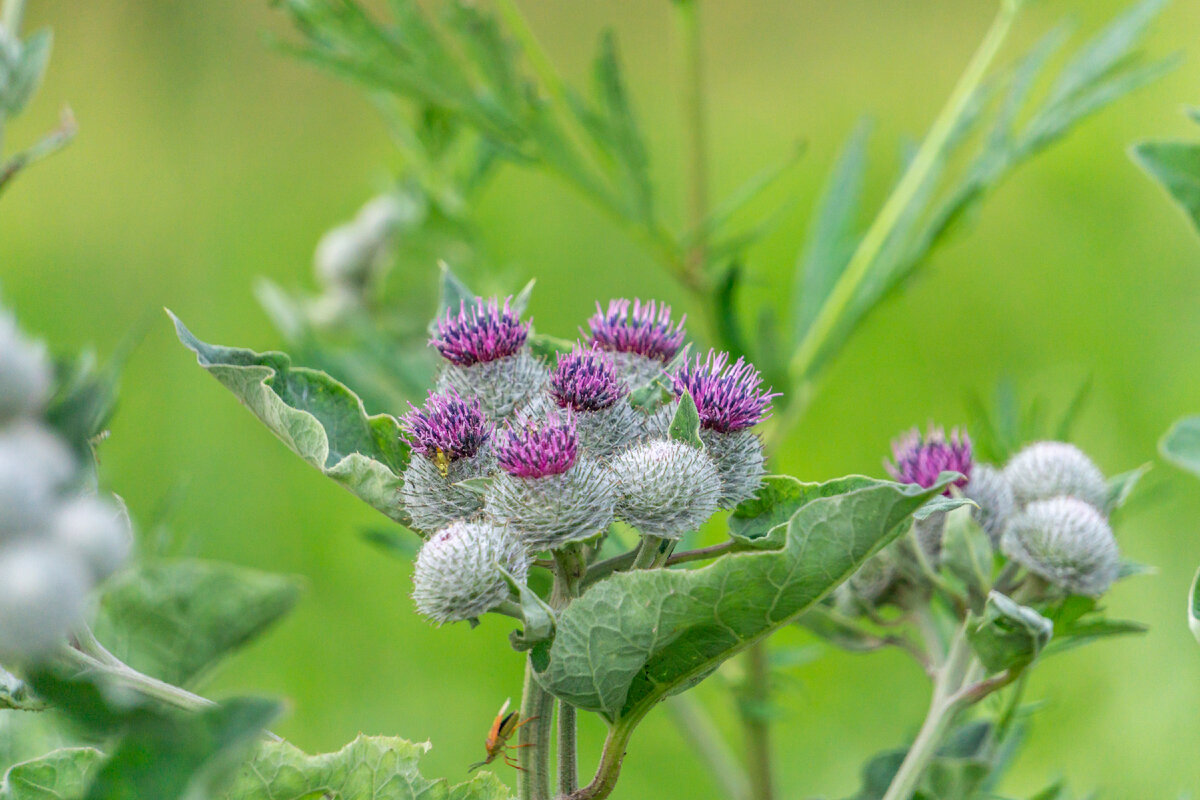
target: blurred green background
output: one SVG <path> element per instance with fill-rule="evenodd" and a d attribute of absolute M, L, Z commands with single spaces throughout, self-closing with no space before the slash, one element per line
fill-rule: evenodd
<path fill-rule="evenodd" d="M 222 669 L 205 691 L 218 696 L 255 690 L 291 699 L 290 715 L 277 731 L 307 750 L 335 749 L 361 731 L 433 740 L 425 773 L 461 779 L 502 700 L 520 692 L 520 665 L 497 622 L 432 630 L 411 609 L 409 567 L 362 544 L 357 532 L 377 516 L 291 455 L 179 346 L 158 307 L 169 305 L 205 340 L 268 349 L 281 343 L 251 293 L 257 275 L 291 286 L 308 285 L 312 248 L 320 234 L 384 186 L 399 164 L 380 121 L 359 93 L 268 48 L 264 33 L 287 33 L 284 19 L 263 1 L 31 0 L 27 27 L 51 24 L 57 35 L 51 70 L 38 100 L 9 134 L 15 145 L 32 141 L 69 102 L 82 130 L 68 150 L 19 178 L 0 204 L 0 282 L 25 325 L 67 352 L 91 343 L 105 353 L 150 313 L 149 333 L 129 364 L 112 439 L 101 450 L 106 480 L 144 520 L 182 489 L 172 525 L 191 553 L 306 576 L 310 589 L 297 614 Z M 1124 155 L 1128 143 L 1145 136 L 1194 135 L 1179 111 L 1197 94 L 1200 8 L 1177 0 L 1149 39 L 1156 55 L 1182 49 L 1189 59 L 1166 79 L 1109 109 L 1018 174 L 990 199 L 972 232 L 940 251 L 919 280 L 870 319 L 842 356 L 775 466 L 809 480 L 856 472 L 877 474 L 890 437 L 917 422 L 963 423 L 965 394 L 1010 375 L 1024 392 L 1063 401 L 1088 374 L 1096 385 L 1075 437 L 1111 475 L 1155 458 L 1155 442 L 1173 419 L 1200 408 L 1200 243 L 1161 193 Z M 924 131 L 995 11 L 985 0 L 705 0 L 715 196 L 719 197 L 805 139 L 810 151 L 778 191 L 802 197 L 778 233 L 750 254 L 756 295 L 781 303 L 817 188 L 844 135 L 864 112 L 876 117 L 875 163 L 893 168 L 900 138 Z M 1117 528 L 1125 555 L 1158 566 L 1159 575 L 1125 582 L 1111 594 L 1111 612 L 1151 623 L 1150 635 L 1075 650 L 1038 669 L 1030 697 L 1044 699 L 1027 751 L 1007 785 L 1017 794 L 1059 775 L 1113 797 L 1160 797 L 1200 788 L 1200 651 L 1184 625 L 1184 596 L 1200 552 L 1200 484 L 1159 463 Z M 483 240 L 514 281 L 538 277 L 532 308 L 540 329 L 571 336 L 597 297 L 660 295 L 686 308 L 685 298 L 623 236 L 568 190 L 547 178 L 507 169 L 484 195 Z M 784 686 L 776 741 L 783 797 L 844 796 L 856 788 L 858 764 L 872 752 L 901 743 L 923 716 L 928 684 L 917 668 L 898 654 L 855 656 L 829 651 Z M 597 31 L 614 24 L 666 196 L 679 195 L 678 127 L 668 0 L 610 3 L 527 0 L 521 4 L 559 66 L 574 79 L 584 74 Z M 617 796 L 629 798 L 716 796 L 663 710 L 657 711 L 636 735 Z M 1068 12 L 1093 29 L 1123 5 L 1115 0 L 1046 0 L 1022 17 L 1009 57 Z M 717 676 L 697 691 L 732 728 L 732 711 Z M 432 292 L 433 264 L 410 278 L 416 292 Z M 584 728 L 584 753 L 594 753 L 601 730 Z M 890 178 L 882 168 L 872 176 L 877 198 Z"/>

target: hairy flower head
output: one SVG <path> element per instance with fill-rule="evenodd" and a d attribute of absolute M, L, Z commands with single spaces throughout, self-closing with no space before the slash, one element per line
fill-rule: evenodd
<path fill-rule="evenodd" d="M 1107 497 L 1107 484 L 1099 468 L 1077 447 L 1063 442 L 1045 441 L 1032 444 L 1013 456 L 1005 467 L 1004 473 L 1010 484 L 1016 504 L 1022 506 L 1034 501 L 1060 496 L 1075 497 L 1093 506 L 1099 513 L 1104 513 Z"/>
<path fill-rule="evenodd" d="M 422 409 L 410 404 L 410 412 L 402 418 L 403 427 L 414 450 L 429 458 L 444 457 L 451 461 L 475 456 L 491 436 L 491 426 L 487 423 L 480 399 L 466 400 L 455 390 L 451 388 L 441 393 L 430 393 Z"/>
<path fill-rule="evenodd" d="M 500 468 L 514 477 L 533 479 L 564 473 L 576 463 L 578 445 L 574 415 L 569 410 L 561 414 L 556 413 L 540 418 L 522 415 L 497 435 L 496 456 Z"/>
<path fill-rule="evenodd" d="M 1104 593 L 1116 578 L 1119 565 L 1117 545 L 1110 526 L 1094 507 L 1075 497 L 1060 496 L 1050 499 L 1031 502 L 1009 522 L 1002 539 L 1002 549 L 1010 557 L 1041 577 L 1076 594 L 1096 596 Z"/>
<path fill-rule="evenodd" d="M 697 529 L 716 512 L 722 489 L 721 479 L 714 461 L 703 451 L 675 440 L 657 439 L 632 448 L 614 458 L 610 466 L 616 490 L 616 515 L 646 534 L 677 540 L 690 531 Z"/>
<path fill-rule="evenodd" d="M 590 343 L 608 351 L 636 354 L 665 363 L 670 361 L 680 349 L 686 336 L 685 323 L 686 315 L 676 324 L 672 324 L 670 306 L 652 300 L 644 304 L 640 300 L 612 299 L 604 311 L 597 301 L 596 312 L 588 321 L 591 332 Z"/>
<path fill-rule="evenodd" d="M 414 585 L 413 598 L 420 613 L 439 624 L 476 618 L 508 599 L 509 589 L 500 567 L 508 572 L 518 581 L 525 581 L 529 562 L 524 546 L 514 532 L 503 526 L 484 521 L 457 521 L 434 533 L 426 542 L 418 554 L 413 575 Z"/>
<path fill-rule="evenodd" d="M 472 305 L 463 300 L 457 313 L 450 309 L 443 318 L 439 319 L 431 343 L 447 361 L 459 366 L 466 366 L 493 361 L 518 354 L 525 343 L 530 323 L 521 321 L 517 312 L 511 309 L 511 298 L 506 298 L 502 306 L 495 297 L 487 301 L 478 297 Z"/>
<path fill-rule="evenodd" d="M 550 392 L 559 407 L 579 412 L 591 412 L 600 411 L 611 407 L 626 394 L 626 389 L 619 378 L 616 367 L 610 356 L 594 346 L 586 350 L 577 346 L 572 352 L 559 358 L 555 369 L 550 378 Z"/>
<path fill-rule="evenodd" d="M 702 428 L 726 433 L 748 429 L 769 416 L 772 399 L 780 394 L 761 389 L 762 377 L 753 365 L 741 358 L 730 365 L 728 353 L 712 351 L 703 360 L 698 354 L 693 360 L 684 362 L 673 377 L 676 394 L 689 392 L 696 404 Z"/>
<path fill-rule="evenodd" d="M 993 545 L 997 545 L 1005 527 L 1015 508 L 1012 489 L 1003 471 L 989 464 L 979 463 L 973 465 L 969 481 L 964 489 L 964 496 L 977 503 L 978 508 L 972 509 L 972 515 L 988 536 Z"/>
<path fill-rule="evenodd" d="M 964 486 L 969 482 L 972 466 L 972 451 L 970 439 L 966 432 L 954 429 L 948 439 L 942 427 L 931 427 L 924 437 L 916 427 L 892 443 L 894 462 L 885 462 L 885 467 L 895 480 L 905 483 L 914 483 L 926 488 L 933 486 L 941 472 L 950 471 L 961 473 L 964 477 L 955 482 L 955 486 Z"/>

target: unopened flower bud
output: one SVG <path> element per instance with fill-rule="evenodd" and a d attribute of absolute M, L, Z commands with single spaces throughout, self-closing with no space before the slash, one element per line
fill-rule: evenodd
<path fill-rule="evenodd" d="M 1104 512 L 1108 492 L 1105 478 L 1097 466 L 1077 447 L 1063 442 L 1045 441 L 1030 445 L 1011 458 L 1003 471 L 1010 484 L 1016 504 L 1020 507 L 1032 502 L 1059 496 L 1069 496 L 1084 501 L 1100 512 Z"/>
<path fill-rule="evenodd" d="M 72 555 L 46 541 L 30 541 L 0 549 L 0 658 L 20 663 L 36 662 L 51 654 L 65 639 L 82 614 L 89 582 L 86 568 Z"/>
<path fill-rule="evenodd" d="M 66 552 L 71 553 L 89 568 L 93 581 L 100 582 L 116 572 L 126 560 L 132 547 L 132 535 L 128 519 L 123 510 L 110 503 L 95 497 L 72 498 L 57 508 L 49 528 L 50 538 Z"/>
<path fill-rule="evenodd" d="M 48 399 L 52 381 L 52 370 L 42 345 L 28 340 L 17 327 L 15 319 L 10 315 L 0 311 L 0 424 L 38 412 Z"/>
<path fill-rule="evenodd" d="M 704 452 L 684 443 L 666 439 L 657 439 L 626 450 L 609 464 L 616 491 L 616 515 L 645 534 L 670 539 L 677 539 L 698 528 L 715 513 L 722 490 L 721 480 L 713 460 Z"/>
<path fill-rule="evenodd" d="M 1107 522 L 1093 506 L 1075 497 L 1060 496 L 1051 499 L 1033 501 L 1011 519 L 1003 535 L 1002 548 L 1006 554 L 1035 574 L 1075 594 L 1098 596 L 1104 593 L 1115 580 L 1119 565 L 1118 549 L 1112 532 Z"/>
<path fill-rule="evenodd" d="M 528 571 L 529 561 L 525 548 L 517 536 L 506 527 L 483 521 L 468 522 L 460 521 L 451 524 L 432 535 L 419 552 L 415 565 L 413 598 L 420 613 L 438 624 L 473 619 L 494 608 L 509 597 L 509 586 L 499 568 L 504 568 L 517 582 L 524 582 Z"/>
<path fill-rule="evenodd" d="M 1015 505 L 1012 489 L 1004 472 L 991 465 L 980 463 L 973 466 L 968 483 L 962 492 L 979 506 L 972 509 L 972 516 L 985 532 L 994 546 L 998 545 L 1005 526 L 1015 509 Z"/>

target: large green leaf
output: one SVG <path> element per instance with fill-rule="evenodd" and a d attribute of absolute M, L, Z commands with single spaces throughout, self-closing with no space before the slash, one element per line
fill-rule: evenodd
<path fill-rule="evenodd" d="M 1200 416 L 1183 418 L 1176 422 L 1159 443 L 1159 449 L 1164 457 L 1178 466 L 1200 477 Z"/>
<path fill-rule="evenodd" d="M 702 569 L 686 571 L 655 570 L 620 573 L 593 586 L 560 614 L 556 636 L 546 659 L 534 658 L 540 682 L 551 692 L 578 707 L 600 713 L 608 719 L 638 721 L 657 701 L 698 681 L 725 660 L 813 606 L 882 547 L 899 535 L 910 515 L 925 502 L 940 493 L 954 476 L 928 489 L 882 481 L 866 481 L 841 494 L 814 497 L 791 515 L 780 550 L 730 554 Z"/>
<path fill-rule="evenodd" d="M 296 454 L 372 506 L 403 525 L 409 521 L 399 501 L 400 477 L 409 460 L 409 450 L 396 419 L 389 415 L 368 416 L 361 401 L 350 389 L 323 372 L 291 365 L 289 357 L 279 352 L 257 353 L 250 350 L 211 345 L 198 340 L 173 313 L 169 312 L 181 342 L 196 354 L 198 362 L 237 397 Z"/>
<path fill-rule="evenodd" d="M 12 766 L 5 775 L 0 787 L 0 800 L 81 800 L 91 777 L 103 757 L 99 750 L 87 747 L 58 749 L 38 758 Z"/>
<path fill-rule="evenodd" d="M 140 671 L 176 685 L 185 685 L 231 651 L 250 640 L 291 610 L 300 595 L 300 585 L 295 579 L 223 563 L 192 560 L 150 562 L 115 579 L 104 593 L 95 625 L 97 636 L 117 657 Z"/>
<path fill-rule="evenodd" d="M 264 742 L 258 755 L 240 772 L 223 800 L 304 800 L 322 798 L 333 800 L 507 800 L 511 795 L 503 784 L 490 773 L 483 773 L 466 782 L 450 787 L 445 780 L 433 780 L 423 777 L 418 770 L 418 761 L 430 748 L 429 743 L 417 744 L 398 738 L 360 736 L 338 752 L 313 756 L 307 755 L 293 746 L 282 742 Z"/>

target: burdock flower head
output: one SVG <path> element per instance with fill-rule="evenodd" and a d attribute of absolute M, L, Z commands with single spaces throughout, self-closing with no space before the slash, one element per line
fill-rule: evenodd
<path fill-rule="evenodd" d="M 439 389 L 453 388 L 462 395 L 478 397 L 486 414 L 493 420 L 508 416 L 521 402 L 542 389 L 546 379 L 544 368 L 525 348 L 529 327 L 511 307 L 511 297 L 500 303 L 496 298 L 486 301 L 479 297 L 472 305 L 463 300 L 457 313 L 452 309 L 437 321 L 436 330 L 430 341 L 447 362 L 439 378 Z"/>
<path fill-rule="evenodd" d="M 441 393 L 431 393 L 422 409 L 410 405 L 410 413 L 402 419 L 402 425 L 415 453 L 405 473 L 401 496 L 416 528 L 427 531 L 435 530 L 452 521 L 470 516 L 483 507 L 479 493 L 458 485 L 463 480 L 485 476 L 491 467 L 490 438 L 492 429 L 484 414 L 479 400 L 465 400 L 453 388 Z"/>
<path fill-rule="evenodd" d="M 698 529 L 717 509 L 722 487 L 717 467 L 705 452 L 682 442 L 666 439 L 656 439 L 627 450 L 613 460 L 610 466 L 616 489 L 616 515 L 645 534 L 670 539 L 678 539 L 690 531 Z"/>
<path fill-rule="evenodd" d="M 1083 500 L 1074 497 L 1061 496 L 1031 502 L 1011 520 L 1003 535 L 1002 548 L 1006 554 L 1038 576 L 1074 594 L 1098 596 L 1104 593 L 1116 578 L 1119 566 L 1118 550 L 1111 528 L 1098 511 Z"/>
<path fill-rule="evenodd" d="M 595 460 L 580 457 L 574 415 L 570 410 L 542 417 L 520 416 L 497 436 L 496 453 L 500 471 L 488 489 L 485 502 L 487 514 L 517 530 L 529 550 L 555 549 L 568 543 L 591 538 L 611 522 L 613 514 L 612 482 L 606 471 Z"/>
<path fill-rule="evenodd" d="M 550 378 L 550 397 L 558 408 L 573 411 L 580 449 L 597 457 L 606 458 L 616 453 L 638 437 L 640 422 L 637 414 L 627 401 L 628 390 L 609 354 L 593 346 L 587 350 L 577 346 L 571 353 L 561 356 Z"/>
<path fill-rule="evenodd" d="M 665 365 L 673 359 L 683 345 L 686 334 L 684 326 L 686 316 L 673 324 L 670 306 L 652 300 L 644 304 L 639 300 L 616 299 L 610 300 L 606 311 L 597 302 L 596 313 L 589 319 L 590 343 L 613 354 L 616 365 L 632 387 L 639 387 L 661 374 Z"/>
<path fill-rule="evenodd" d="M 931 426 L 927 434 L 923 436 L 916 427 L 892 443 L 894 462 L 885 462 L 885 467 L 894 479 L 900 482 L 916 484 L 928 489 L 936 484 L 939 473 L 949 471 L 961 473 L 964 477 L 956 481 L 954 485 L 961 487 L 967 485 L 970 478 L 972 466 L 972 451 L 970 439 L 966 432 L 955 429 L 947 439 L 943 428 Z"/>
<path fill-rule="evenodd" d="M 719 504 L 723 508 L 731 508 L 755 495 L 765 471 L 761 441 L 750 429 L 770 415 L 771 400 L 779 394 L 762 387 L 762 377 L 752 364 L 741 358 L 730 365 L 728 353 L 710 350 L 706 357 L 697 356 L 681 365 L 673 377 L 675 392 L 679 395 L 688 392 L 696 404 L 701 426 L 700 435 L 721 476 L 723 489 Z M 673 403 L 658 415 L 660 420 L 670 422 L 666 415 L 676 408 Z"/>
<path fill-rule="evenodd" d="M 1108 490 L 1103 474 L 1090 458 L 1075 446 L 1063 442 L 1046 441 L 1033 443 L 1011 458 L 1003 471 L 1010 484 L 1016 504 L 1020 507 L 1032 502 L 1058 496 L 1075 497 L 1091 505 L 1100 513 L 1105 513 Z"/>
<path fill-rule="evenodd" d="M 423 546 L 417 557 L 413 578 L 414 586 L 413 597 L 419 612 L 438 624 L 473 619 L 494 608 L 509 597 L 509 589 L 501 567 L 517 581 L 523 582 L 527 574 L 529 562 L 524 546 L 516 535 L 505 527 L 482 521 L 468 522 L 458 521 L 435 533 Z"/>

